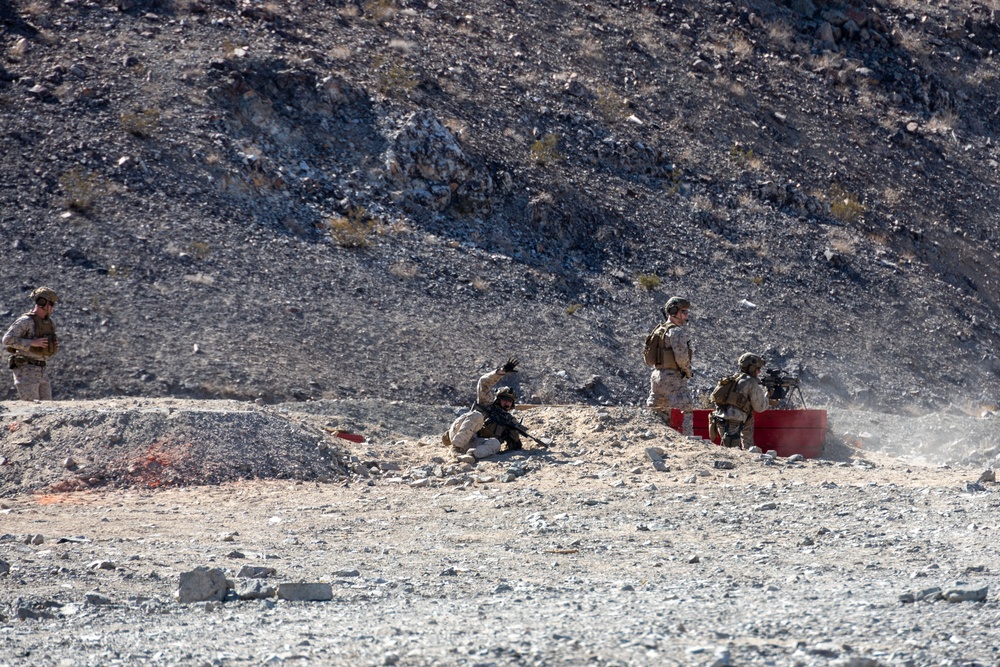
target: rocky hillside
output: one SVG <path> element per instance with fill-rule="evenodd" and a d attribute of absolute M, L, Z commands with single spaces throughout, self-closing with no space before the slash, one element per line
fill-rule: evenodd
<path fill-rule="evenodd" d="M 647 382 L 639 347 L 666 297 L 677 292 L 693 300 L 699 390 L 705 390 L 747 349 L 802 375 L 811 403 L 914 412 L 947 409 L 974 414 L 997 403 L 997 250 L 1000 12 L 994 2 L 655 1 L 377 0 L 311 2 L 0 0 L 0 229 L 0 312 L 9 320 L 27 308 L 30 288 L 46 283 L 63 296 L 55 315 L 64 347 L 50 368 L 57 398 L 127 395 L 255 399 L 374 397 L 441 403 L 469 401 L 476 375 L 512 353 L 522 358 L 521 390 L 544 402 L 640 402 Z"/>

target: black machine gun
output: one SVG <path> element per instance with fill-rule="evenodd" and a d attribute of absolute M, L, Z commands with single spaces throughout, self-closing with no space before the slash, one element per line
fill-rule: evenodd
<path fill-rule="evenodd" d="M 495 405 L 485 405 L 477 403 L 472 407 L 499 424 L 505 427 L 513 430 L 535 442 L 545 447 L 550 447 L 553 443 L 552 439 L 545 438 L 537 438 L 529 433 L 526 427 L 510 413 Z"/>
<path fill-rule="evenodd" d="M 760 383 L 765 387 L 769 400 L 777 401 L 776 408 L 781 409 L 790 409 L 794 408 L 793 401 L 795 395 L 802 408 L 806 407 L 799 383 L 799 378 L 791 375 L 780 369 L 767 369 L 763 376 L 759 378 Z"/>

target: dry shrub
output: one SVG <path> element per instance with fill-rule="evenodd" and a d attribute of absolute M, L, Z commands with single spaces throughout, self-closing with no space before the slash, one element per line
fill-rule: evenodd
<path fill-rule="evenodd" d="M 625 119 L 628 115 L 628 106 L 625 98 L 608 86 L 601 85 L 596 87 L 595 91 L 594 105 L 599 115 L 607 121 L 614 122 Z"/>
<path fill-rule="evenodd" d="M 830 210 L 831 216 L 840 221 L 846 224 L 856 222 L 865 213 L 866 208 L 858 199 L 855 195 L 838 184 L 831 186 L 829 194 Z"/>
<path fill-rule="evenodd" d="M 928 130 L 938 133 L 946 133 L 955 129 L 959 121 L 959 116 L 953 109 L 945 109 L 935 113 L 929 121 L 926 126 Z"/>
<path fill-rule="evenodd" d="M 648 273 L 646 274 L 638 274 L 636 277 L 636 281 L 637 285 L 648 291 L 656 290 L 661 284 L 661 278 L 656 273 Z"/>
<path fill-rule="evenodd" d="M 852 255 L 855 253 L 856 243 L 855 239 L 842 232 L 835 230 L 831 235 L 829 241 L 830 248 L 836 252 L 843 255 Z"/>
<path fill-rule="evenodd" d="M 753 43 L 745 36 L 742 33 L 736 32 L 730 41 L 729 50 L 737 59 L 744 60 L 753 55 L 754 47 Z"/>
<path fill-rule="evenodd" d="M 375 221 L 368 217 L 366 209 L 362 207 L 351 207 L 344 216 L 334 216 L 328 219 L 327 224 L 332 239 L 338 246 L 345 248 L 360 248 L 369 246 L 376 231 Z"/>
<path fill-rule="evenodd" d="M 715 209 L 715 204 L 709 195 L 699 194 L 691 197 L 691 206 L 694 211 L 699 212 L 705 212 L 712 213 Z"/>
<path fill-rule="evenodd" d="M 420 276 L 420 270 L 419 265 L 413 262 L 404 261 L 400 261 L 393 264 L 390 268 L 390 273 L 395 276 L 404 280 L 408 280 L 416 278 Z"/>
<path fill-rule="evenodd" d="M 192 242 L 187 246 L 187 251 L 190 256 L 198 260 L 206 259 L 211 253 L 211 249 L 208 243 L 204 242 Z"/>
<path fill-rule="evenodd" d="M 883 199 L 886 204 L 890 206 L 896 206 L 902 201 L 903 193 L 901 188 L 887 187 L 883 192 Z"/>
<path fill-rule="evenodd" d="M 789 49 L 792 45 L 793 40 L 796 33 L 795 28 L 787 22 L 779 20 L 774 22 L 769 25 L 767 31 L 770 41 L 774 44 L 784 49 Z"/>
<path fill-rule="evenodd" d="M 744 191 L 737 196 L 737 204 L 739 209 L 746 211 L 759 211 L 766 210 L 766 208 L 756 196 L 752 192 Z"/>
<path fill-rule="evenodd" d="M 591 39 L 582 39 L 579 44 L 579 52 L 582 57 L 595 64 L 599 64 L 603 62 L 605 57 L 601 42 Z"/>
<path fill-rule="evenodd" d="M 751 148 L 743 146 L 737 142 L 730 148 L 730 156 L 736 163 L 740 167 L 746 170 L 753 171 L 759 171 L 763 166 L 763 161 L 754 152 Z"/>
<path fill-rule="evenodd" d="M 418 45 L 414 42 L 401 39 L 391 39 L 388 44 L 389 48 L 404 54 L 413 54 L 417 49 Z"/>
<path fill-rule="evenodd" d="M 745 247 L 753 252 L 757 255 L 762 258 L 768 257 L 770 252 L 769 247 L 765 239 L 755 239 L 748 241 L 745 245 Z"/>
<path fill-rule="evenodd" d="M 878 245 L 888 245 L 891 239 L 891 235 L 887 232 L 883 230 L 868 230 L 865 234 L 872 242 Z"/>
<path fill-rule="evenodd" d="M 154 135 L 158 128 L 160 119 L 160 110 L 153 108 L 147 109 L 138 109 L 132 112 L 127 112 L 122 114 L 121 119 L 122 128 L 129 134 L 142 138 L 148 138 Z"/>
<path fill-rule="evenodd" d="M 398 10 L 393 0 L 365 0 L 362 5 L 365 15 L 378 23 L 394 17 Z"/>
<path fill-rule="evenodd" d="M 330 48 L 327 53 L 331 59 L 338 60 L 347 60 L 351 58 L 352 54 L 350 47 L 346 46 L 335 46 Z"/>
<path fill-rule="evenodd" d="M 81 168 L 74 168 L 64 173 L 60 178 L 60 185 L 65 195 L 65 205 L 72 210 L 80 212 L 86 212 L 91 210 L 98 199 L 107 192 L 107 186 L 100 176 Z"/>
<path fill-rule="evenodd" d="M 543 137 L 533 142 L 530 149 L 531 157 L 534 162 L 541 164 L 552 164 L 561 160 L 561 156 L 558 150 L 558 143 L 559 139 L 558 135 L 552 134 L 548 134 Z"/>
<path fill-rule="evenodd" d="M 375 87 L 384 97 L 404 98 L 409 96 L 419 83 L 419 78 L 415 71 L 403 64 L 391 62 L 382 55 L 376 55 L 372 60 L 372 68 L 375 74 Z"/>

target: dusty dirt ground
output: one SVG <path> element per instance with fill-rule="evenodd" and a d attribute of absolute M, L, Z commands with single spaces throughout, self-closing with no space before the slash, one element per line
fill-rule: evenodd
<path fill-rule="evenodd" d="M 1000 619 L 996 595 L 996 486 L 988 481 L 975 486 L 981 469 L 918 464 L 831 442 L 825 459 L 768 463 L 747 452 L 728 451 L 677 435 L 639 409 L 574 407 L 535 408 L 523 416 L 528 427 L 557 441 L 551 449 L 529 449 L 464 467 L 430 437 L 455 409 L 418 410 L 424 422 L 412 421 L 405 405 L 375 402 L 275 406 L 167 401 L 4 406 L 0 555 L 10 572 L 0 578 L 0 632 L 5 648 L 0 665 L 264 664 L 409 665 L 691 664 L 1000 665 L 992 629 Z M 179 604 L 174 597 L 180 574 L 201 566 L 222 569 L 236 586 L 243 565 L 273 567 L 271 582 L 330 582 L 334 599 L 320 603 L 269 599 Z M 189 447 L 201 462 L 229 461 L 213 468 L 214 485 L 181 485 L 199 469 L 189 461 L 153 479 L 156 466 L 119 467 L 99 478 L 108 450 L 141 452 L 148 436 L 186 441 L 193 423 L 212 435 Z M 985 602 L 900 601 L 935 588 L 974 596 L 985 588 Z M 655 471 L 645 452 L 661 447 L 668 472 Z M 359 444 L 333 435 L 337 430 L 378 434 Z M 53 468 L 45 459 L 78 458 L 79 471 Z M 264 462 L 287 460 L 263 480 Z M 249 437 L 248 422 L 273 439 Z M 111 425 L 123 438 L 108 445 Z M 513 468 L 513 482 L 499 482 Z"/>

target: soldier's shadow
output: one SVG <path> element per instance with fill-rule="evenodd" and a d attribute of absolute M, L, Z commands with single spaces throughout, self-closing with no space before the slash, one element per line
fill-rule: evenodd
<path fill-rule="evenodd" d="M 563 463 L 568 463 L 567 459 L 562 458 L 556 453 L 544 448 L 534 448 L 526 447 L 519 450 L 506 450 L 501 452 L 493 457 L 493 461 L 506 463 L 528 462 L 532 460 L 558 464 Z"/>

